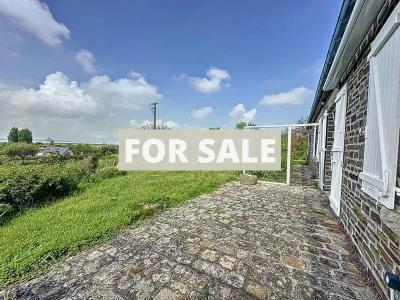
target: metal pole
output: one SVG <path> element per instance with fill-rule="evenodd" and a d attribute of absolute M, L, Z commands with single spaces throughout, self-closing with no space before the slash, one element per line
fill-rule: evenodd
<path fill-rule="evenodd" d="M 244 176 L 246 174 L 245 169 L 246 168 L 243 168 L 242 173 Z M 246 127 L 245 125 L 244 130 L 247 130 L 247 126 Z"/>
<path fill-rule="evenodd" d="M 288 135 L 287 152 L 287 168 L 286 181 L 287 185 L 290 185 L 290 181 L 291 165 L 291 136 L 292 130 L 291 126 L 288 126 Z"/>
<path fill-rule="evenodd" d="M 159 103 L 155 102 L 150 104 L 152 104 L 152 105 L 151 109 L 153 113 L 153 129 L 157 129 L 156 121 L 157 119 L 156 114 L 157 116 L 157 104 Z"/>

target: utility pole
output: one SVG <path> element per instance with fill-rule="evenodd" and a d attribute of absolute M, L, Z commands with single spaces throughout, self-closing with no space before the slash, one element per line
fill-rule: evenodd
<path fill-rule="evenodd" d="M 157 129 L 157 123 L 156 125 L 157 117 L 157 107 L 158 103 L 157 102 L 153 102 L 152 104 L 151 102 L 151 110 L 153 113 L 153 129 Z"/>

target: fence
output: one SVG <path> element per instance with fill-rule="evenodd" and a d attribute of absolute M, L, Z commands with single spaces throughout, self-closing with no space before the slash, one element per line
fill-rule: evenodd
<path fill-rule="evenodd" d="M 244 130 L 262 129 L 267 128 L 283 128 L 283 129 L 287 128 L 287 159 L 286 180 L 286 184 L 288 185 L 290 184 L 291 164 L 291 155 L 292 135 L 292 129 L 294 128 L 301 127 L 305 127 L 309 128 L 313 127 L 314 129 L 312 132 L 313 136 L 312 137 L 313 144 L 312 142 L 313 148 L 316 143 L 316 130 L 315 130 L 319 124 L 320 123 L 308 123 L 306 124 L 293 124 L 277 125 L 273 125 L 251 126 L 246 126 Z M 243 174 L 245 174 L 245 170 L 243 170 Z M 308 143 L 308 148 L 310 145 L 310 143 Z"/>

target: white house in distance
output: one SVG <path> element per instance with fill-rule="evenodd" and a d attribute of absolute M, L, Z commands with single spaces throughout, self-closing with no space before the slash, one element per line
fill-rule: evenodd
<path fill-rule="evenodd" d="M 400 202 L 396 194 L 399 190 L 398 165 L 400 122 L 400 0 L 344 0 L 309 116 L 309 123 L 319 123 L 318 128 L 310 130 L 310 144 L 309 159 L 319 180 L 319 187 L 327 193 L 333 210 L 341 221 L 356 247 L 361 258 L 387 297 L 394 297 L 384 282 L 384 273 L 390 272 L 400 275 Z"/>

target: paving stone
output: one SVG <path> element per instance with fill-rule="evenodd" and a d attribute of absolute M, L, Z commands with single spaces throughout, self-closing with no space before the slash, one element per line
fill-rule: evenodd
<path fill-rule="evenodd" d="M 254 282 L 249 282 L 246 287 L 246 291 L 258 299 L 267 299 L 267 289 L 258 284 Z"/>
<path fill-rule="evenodd" d="M 301 270 L 305 268 L 305 263 L 300 259 L 299 258 L 292 255 L 288 255 L 290 256 L 286 256 L 282 257 L 281 261 L 285 264 L 297 269 L 299 269 Z"/>
<path fill-rule="evenodd" d="M 247 187 L 234 181 L 223 186 L 213 193 L 198 197 L 177 208 L 169 209 L 152 217 L 144 223 L 129 228 L 104 244 L 84 251 L 53 266 L 49 272 L 27 282 L 17 284 L 7 288 L 11 299 L 131 299 L 272 299 L 375 299 L 354 264 L 345 259 L 351 249 L 339 229 L 339 224 L 329 207 L 329 203 L 323 193 L 311 187 L 303 186 L 290 186 L 262 183 Z M 6 294 L 2 291 L 0 298 Z"/>
<path fill-rule="evenodd" d="M 225 268 L 230 270 L 234 269 L 236 261 L 236 259 L 232 257 L 228 256 L 223 256 L 220 260 L 220 265 L 221 265 Z"/>

